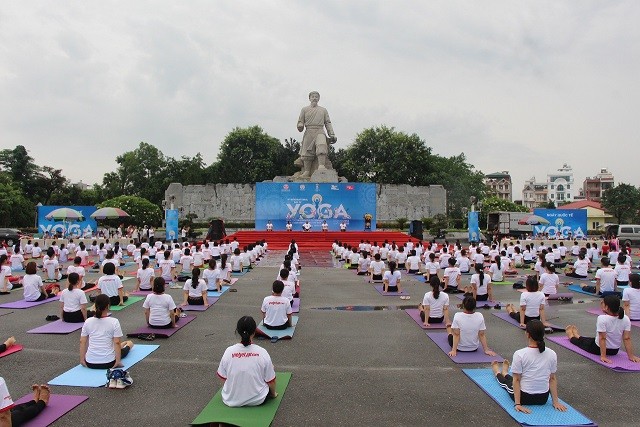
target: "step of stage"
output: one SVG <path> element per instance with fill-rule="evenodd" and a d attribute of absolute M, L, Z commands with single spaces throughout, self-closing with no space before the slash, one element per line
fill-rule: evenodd
<path fill-rule="evenodd" d="M 300 250 L 330 250 L 332 243 L 336 240 L 353 245 L 360 243 L 361 240 L 369 241 L 373 244 L 374 242 L 383 243 L 386 239 L 390 242 L 394 241 L 398 244 L 403 244 L 410 239 L 417 241 L 406 233 L 395 231 L 365 231 L 329 232 L 274 231 L 270 232 L 262 231 L 240 231 L 226 237 L 230 239 L 237 238 L 241 247 L 264 239 L 267 241 L 269 249 L 280 250 L 287 249 L 292 239 L 296 241 Z"/>

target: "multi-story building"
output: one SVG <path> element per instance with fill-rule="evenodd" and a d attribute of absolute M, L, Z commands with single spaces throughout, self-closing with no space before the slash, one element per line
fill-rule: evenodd
<path fill-rule="evenodd" d="M 557 205 L 561 203 L 569 203 L 573 201 L 572 195 L 577 193 L 574 182 L 572 167 L 564 163 L 563 166 L 553 173 L 547 175 L 547 186 L 548 200 L 553 202 Z"/>
<path fill-rule="evenodd" d="M 485 184 L 487 187 L 489 193 L 494 195 L 499 198 L 505 200 L 512 201 L 512 184 L 511 177 L 508 171 L 503 171 L 485 175 Z"/>
<path fill-rule="evenodd" d="M 609 172 L 607 168 L 601 168 L 600 173 L 593 177 L 587 177 L 583 183 L 583 193 L 586 200 L 601 201 L 604 191 L 615 186 L 613 174 Z"/>
<path fill-rule="evenodd" d="M 547 182 L 536 182 L 535 176 L 530 179 L 525 181 L 525 185 L 522 192 L 523 196 L 522 205 L 529 208 L 533 208 L 540 207 L 548 203 L 547 192 Z"/>

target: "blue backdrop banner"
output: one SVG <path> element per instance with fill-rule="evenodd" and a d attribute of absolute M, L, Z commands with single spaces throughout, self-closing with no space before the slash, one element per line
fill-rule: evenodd
<path fill-rule="evenodd" d="M 480 238 L 479 219 L 477 211 L 469 211 L 468 214 L 468 236 L 469 242 L 479 242 Z"/>
<path fill-rule="evenodd" d="M 549 237 L 557 236 L 558 231 L 562 238 L 568 238 L 571 232 L 571 238 L 581 238 L 586 235 L 587 225 L 587 213 L 586 209 L 535 209 L 534 214 L 548 220 L 550 224 L 533 225 L 533 231 L 534 235 L 539 235 L 548 233 Z"/>
<path fill-rule="evenodd" d="M 166 240 L 174 240 L 178 239 L 178 209 L 165 209 L 166 231 Z"/>
<path fill-rule="evenodd" d="M 47 232 L 54 234 L 60 232 L 69 237 L 81 237 L 84 235 L 89 235 L 97 230 L 97 222 L 89 216 L 98 209 L 94 206 L 38 206 L 38 232 L 43 234 Z M 67 207 L 81 212 L 85 218 L 83 221 L 71 221 L 73 222 L 49 220 L 44 217 L 54 210 L 62 207 Z"/>
<path fill-rule="evenodd" d="M 375 230 L 376 216 L 376 184 L 351 183 L 256 183 L 256 205 L 255 224 L 256 230 L 265 230 L 267 222 L 271 221 L 274 230 L 285 230 L 287 221 L 291 221 L 294 231 L 302 231 L 302 226 L 308 219 L 312 227 L 312 231 L 321 231 L 322 222 L 326 220 L 330 231 L 339 231 L 341 222 L 345 221 L 347 225 L 347 230 L 356 230 L 360 231 L 365 229 L 365 215 L 371 215 L 371 230 Z"/>

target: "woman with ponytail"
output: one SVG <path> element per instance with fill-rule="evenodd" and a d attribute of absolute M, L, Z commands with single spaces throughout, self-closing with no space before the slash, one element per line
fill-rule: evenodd
<path fill-rule="evenodd" d="M 220 265 L 217 278 L 217 284 L 220 292 L 220 290 L 223 285 L 227 285 L 231 283 L 231 273 L 230 264 L 228 261 L 228 254 L 222 254 L 220 258 Z"/>
<path fill-rule="evenodd" d="M 88 317 L 93 315 L 93 312 L 87 312 L 86 307 L 87 303 L 88 303 L 86 295 L 81 289 L 81 276 L 77 273 L 73 272 L 68 275 L 68 288 L 63 290 L 60 295 L 61 309 L 61 317 L 63 322 L 74 323 L 83 323 Z"/>
<path fill-rule="evenodd" d="M 192 277 L 186 281 L 183 288 L 184 292 L 184 298 L 182 306 L 193 305 L 201 305 L 208 306 L 207 295 L 208 290 L 206 281 L 200 277 L 200 270 L 197 266 L 192 269 Z"/>
<path fill-rule="evenodd" d="M 491 276 L 484 273 L 483 265 L 477 263 L 475 266 L 476 273 L 472 275 L 470 282 L 471 286 L 465 288 L 465 295 L 471 295 L 477 301 L 482 301 L 493 300 L 491 281 Z"/>
<path fill-rule="evenodd" d="M 241 342 L 231 346 L 226 349 L 220 362 L 217 374 L 224 383 L 221 394 L 223 403 L 229 407 L 258 406 L 262 404 L 268 399 L 277 397 L 276 386 L 276 377 L 272 361 L 268 353 L 264 348 L 252 343 L 256 330 L 256 321 L 250 316 L 244 316 L 237 321 L 236 332 L 241 337 Z"/>
<path fill-rule="evenodd" d="M 22 287 L 22 284 L 17 282 L 13 283 L 11 282 L 12 278 L 12 270 L 9 263 L 9 258 L 5 253 L 0 256 L 0 294 L 9 294 L 10 290 Z"/>
<path fill-rule="evenodd" d="M 384 293 L 391 292 L 402 292 L 400 284 L 401 274 L 399 270 L 397 270 L 397 265 L 395 261 L 389 261 L 389 270 L 384 272 L 383 278 L 383 282 L 384 286 L 383 291 Z"/>
<path fill-rule="evenodd" d="M 152 291 L 152 282 L 155 276 L 153 268 L 149 268 L 150 260 L 149 258 L 141 258 L 141 268 L 139 268 L 136 274 L 137 283 L 134 291 Z"/>
<path fill-rule="evenodd" d="M 504 361 L 500 371 L 497 360 L 492 362 L 492 369 L 500 386 L 505 389 L 514 402 L 514 410 L 529 414 L 531 410 L 523 405 L 545 405 L 551 395 L 553 407 L 557 410 L 564 412 L 568 409 L 560 402 L 558 397 L 556 373 L 557 369 L 557 354 L 551 349 L 546 349 L 544 338 L 545 330 L 544 324 L 538 320 L 532 320 L 526 324 L 526 334 L 528 341 L 528 346 L 515 352 L 513 356 L 513 363 L 511 367 L 512 375 L 508 375 L 509 367 L 508 359 Z"/>
<path fill-rule="evenodd" d="M 421 318 L 424 323 L 425 327 L 429 327 L 431 323 L 445 323 L 445 325 L 450 325 L 449 312 L 449 295 L 440 290 L 441 284 L 439 278 L 436 276 L 432 276 L 429 282 L 432 288 L 432 291 L 425 293 L 422 304 L 418 306 Z"/>
<path fill-rule="evenodd" d="M 640 363 L 640 358 L 634 355 L 631 339 L 631 325 L 629 317 L 625 315 L 624 309 L 621 305 L 620 300 L 616 295 L 607 295 L 602 300 L 600 305 L 604 314 L 598 316 L 596 324 L 597 338 L 580 336 L 577 326 L 569 325 L 566 328 L 566 333 L 571 343 L 588 352 L 595 355 L 600 355 L 601 362 L 611 363 L 607 356 L 618 354 L 621 345 L 624 344 L 625 349 L 629 360 L 636 363 Z"/>
<path fill-rule="evenodd" d="M 502 269 L 502 259 L 500 255 L 496 255 L 489 269 L 489 273 L 491 276 L 491 280 L 495 282 L 502 282 L 504 278 L 504 272 Z"/>
<path fill-rule="evenodd" d="M 520 323 L 520 327 L 524 328 L 526 324 L 533 320 L 540 320 L 546 325 L 546 321 L 544 308 L 545 304 L 545 295 L 539 290 L 539 286 L 535 276 L 532 275 L 527 277 L 526 282 L 526 290 L 521 294 L 519 311 L 513 304 L 507 304 L 506 310 L 510 317 Z"/>
<path fill-rule="evenodd" d="M 121 359 L 127 356 L 134 344 L 130 341 L 120 342 L 123 335 L 120 323 L 115 317 L 108 317 L 108 310 L 110 306 L 110 299 L 106 294 L 101 294 L 96 297 L 95 304 L 95 313 L 94 317 L 89 317 L 85 322 L 82 329 L 80 343 L 80 361 L 83 366 L 93 369 L 108 369 L 122 366 Z"/>

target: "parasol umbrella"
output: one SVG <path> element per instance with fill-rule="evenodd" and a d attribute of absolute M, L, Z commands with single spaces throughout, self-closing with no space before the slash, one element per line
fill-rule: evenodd
<path fill-rule="evenodd" d="M 52 211 L 44 217 L 49 220 L 66 221 L 80 221 L 84 220 L 84 215 L 80 212 L 74 209 L 68 208 L 59 208 Z"/>
<path fill-rule="evenodd" d="M 101 220 L 106 219 L 114 219 L 126 217 L 130 216 L 128 213 L 121 209 L 112 207 L 106 207 L 95 210 L 95 212 L 90 215 L 92 218 Z"/>
<path fill-rule="evenodd" d="M 535 215 L 531 214 L 523 218 L 519 221 L 518 220 L 518 224 L 523 225 L 538 225 L 545 224 L 543 225 L 549 224 L 549 221 L 544 218 L 537 215 Z"/>

